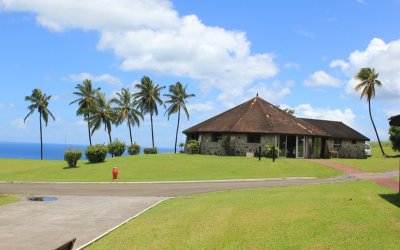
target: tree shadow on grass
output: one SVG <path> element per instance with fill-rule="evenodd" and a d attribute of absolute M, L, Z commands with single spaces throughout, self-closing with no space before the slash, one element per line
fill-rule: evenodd
<path fill-rule="evenodd" d="M 391 194 L 379 194 L 380 197 L 394 205 L 398 207 L 399 209 L 400 207 L 400 194 L 398 193 L 393 193 Z"/>

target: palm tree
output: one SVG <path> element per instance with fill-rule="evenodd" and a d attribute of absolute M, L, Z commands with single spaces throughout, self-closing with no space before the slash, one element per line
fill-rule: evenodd
<path fill-rule="evenodd" d="M 153 148 L 154 146 L 154 142 L 153 119 L 153 114 L 158 115 L 158 111 L 157 104 L 162 105 L 163 102 L 160 98 L 160 92 L 165 86 L 154 85 L 153 81 L 149 77 L 145 76 L 141 80 L 141 84 L 137 84 L 134 86 L 140 90 L 136 93 L 134 95 L 136 101 L 135 102 L 139 109 L 141 110 L 142 114 L 150 114 L 151 123 L 152 143 Z"/>
<path fill-rule="evenodd" d="M 96 105 L 95 96 L 95 94 L 99 92 L 100 88 L 93 89 L 91 82 L 91 80 L 87 79 L 83 81 L 83 84 L 78 84 L 74 87 L 79 91 L 73 92 L 73 94 L 78 96 L 79 98 L 70 103 L 70 105 L 76 103 L 78 103 L 79 107 L 76 112 L 76 115 L 79 116 L 83 115 L 85 120 L 87 121 L 89 140 L 90 146 L 92 146 L 91 135 L 89 117 L 90 119 L 90 111 L 93 106 Z"/>
<path fill-rule="evenodd" d="M 355 79 L 361 81 L 355 86 L 355 90 L 359 90 L 363 87 L 362 92 L 360 98 L 366 97 L 368 102 L 369 114 L 374 130 L 376 134 L 381 151 L 383 156 L 385 156 L 385 153 L 382 147 L 378 133 L 374 122 L 372 117 L 371 110 L 371 100 L 375 95 L 375 85 L 381 88 L 382 84 L 378 79 L 379 74 L 375 72 L 375 68 L 361 68 L 359 72 L 356 74 Z"/>
<path fill-rule="evenodd" d="M 169 94 L 165 94 L 163 95 L 169 98 L 165 103 L 167 103 L 171 105 L 166 109 L 166 114 L 168 114 L 168 119 L 172 114 L 177 113 L 178 113 L 178 117 L 176 133 L 175 144 L 175 148 L 174 152 L 176 153 L 177 141 L 179 127 L 180 121 L 180 114 L 181 108 L 182 108 L 186 115 L 187 119 L 189 119 L 189 114 L 186 105 L 186 99 L 196 96 L 193 94 L 187 94 L 186 91 L 187 84 L 184 88 L 180 82 L 176 82 L 176 84 L 174 85 L 170 85 L 169 88 Z"/>
<path fill-rule="evenodd" d="M 55 122 L 55 119 L 53 115 L 49 109 L 48 108 L 50 98 L 51 100 L 51 96 L 52 95 L 48 96 L 41 91 L 41 90 L 37 88 L 33 90 L 31 95 L 25 97 L 25 101 L 31 102 L 32 104 L 28 106 L 29 112 L 24 119 L 24 123 L 28 117 L 36 110 L 39 112 L 40 133 L 41 153 L 41 160 L 43 160 L 43 147 L 42 128 L 42 118 L 45 123 L 46 127 L 48 123 L 48 119 L 49 115 L 52 117 Z"/>
<path fill-rule="evenodd" d="M 112 142 L 111 135 L 112 125 L 116 120 L 117 115 L 116 114 L 115 109 L 111 107 L 111 100 L 106 101 L 105 94 L 101 92 L 97 92 L 95 98 L 96 105 L 92 106 L 90 111 L 91 115 L 89 118 L 89 120 L 91 128 L 91 132 L 92 134 L 97 130 L 103 125 L 109 136 L 109 140 L 110 144 Z"/>
<path fill-rule="evenodd" d="M 111 101 L 119 106 L 116 108 L 117 114 L 117 119 L 116 121 L 118 125 L 123 123 L 126 119 L 129 130 L 131 145 L 133 144 L 131 128 L 131 126 L 137 125 L 138 126 L 140 125 L 140 121 L 139 119 L 140 117 L 143 121 L 143 115 L 134 107 L 133 96 L 130 91 L 129 88 L 123 88 L 120 93 L 117 93 L 118 98 L 113 98 Z"/>

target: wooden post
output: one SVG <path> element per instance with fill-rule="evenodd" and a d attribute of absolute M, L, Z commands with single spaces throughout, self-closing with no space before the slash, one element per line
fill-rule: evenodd
<path fill-rule="evenodd" d="M 259 154 L 258 152 L 259 156 L 259 162 L 261 159 L 261 146 L 259 146 Z"/>

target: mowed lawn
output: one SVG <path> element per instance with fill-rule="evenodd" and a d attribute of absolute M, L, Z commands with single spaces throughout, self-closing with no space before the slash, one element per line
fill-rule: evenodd
<path fill-rule="evenodd" d="M 0 194 L 0 206 L 5 205 L 16 202 L 20 201 L 19 200 L 19 198 L 14 196 L 2 194 Z"/>
<path fill-rule="evenodd" d="M 366 181 L 295 187 L 287 187 L 264 189 L 238 190 L 188 196 L 169 200 L 155 207 L 114 231 L 89 247 L 88 249 L 398 249 L 400 245 L 400 196 L 389 190 Z"/>
<path fill-rule="evenodd" d="M 364 171 L 371 172 L 383 172 L 393 170 L 399 170 L 400 158 L 392 156 L 397 156 L 398 152 L 393 151 L 391 147 L 387 146 L 383 147 L 385 152 L 389 157 L 383 159 L 379 146 L 371 147 L 372 152 L 372 156 L 365 159 L 344 159 L 338 158 L 333 158 L 329 160 L 339 163 L 359 169 Z"/>
<path fill-rule="evenodd" d="M 262 158 L 260 162 L 257 158 L 235 157 L 224 157 L 200 155 L 172 154 L 159 154 L 157 155 L 147 155 L 127 156 L 115 158 L 107 158 L 105 163 L 90 164 L 85 161 L 79 161 L 77 168 L 68 169 L 66 161 L 44 160 L 0 159 L 0 181 L 24 181 L 79 182 L 107 182 L 112 180 L 112 167 L 118 167 L 119 171 L 119 182 L 144 181 L 166 181 L 189 180 L 209 180 L 255 178 L 288 177 L 316 177 L 321 178 L 333 176 L 342 174 L 336 170 L 303 160 L 297 159 L 279 159 L 273 164 L 271 159 Z"/>

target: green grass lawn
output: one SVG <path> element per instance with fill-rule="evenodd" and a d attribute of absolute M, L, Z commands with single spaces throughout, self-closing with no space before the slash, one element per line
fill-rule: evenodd
<path fill-rule="evenodd" d="M 400 242 L 400 196 L 385 188 L 378 186 L 367 181 L 295 187 L 227 191 L 176 198 L 165 202 L 155 207 L 109 234 L 89 247 L 89 249 L 398 249 Z"/>
<path fill-rule="evenodd" d="M 97 164 L 89 164 L 85 161 L 79 161 L 77 168 L 68 169 L 66 161 L 48 160 L 44 160 L 0 159 L 0 181 L 50 181 L 59 182 L 64 181 L 68 182 L 73 181 L 86 182 L 104 182 L 111 181 L 113 167 L 118 167 L 119 171 L 119 181 L 123 182 L 128 181 L 162 181 L 185 180 L 206 180 L 252 178 L 289 177 L 298 177 L 307 176 L 320 178 L 338 175 L 342 172 L 303 160 L 291 159 L 279 159 L 274 163 L 269 159 L 264 158 L 260 161 L 256 158 L 234 157 L 224 157 L 200 155 L 172 154 L 159 154 L 157 155 L 147 155 L 127 156 L 115 158 L 107 158 L 106 162 Z"/>
<path fill-rule="evenodd" d="M 19 198 L 14 196 L 2 194 L 0 194 L 0 206 L 16 202 L 20 201 L 19 200 Z"/>
<path fill-rule="evenodd" d="M 383 158 L 380 150 L 379 146 L 371 146 L 372 153 L 372 157 L 368 157 L 368 159 L 344 159 L 338 158 L 340 159 L 334 158 L 330 160 L 339 163 L 359 169 L 364 171 L 373 172 L 382 172 L 392 170 L 399 170 L 399 164 L 400 158 L 395 158 L 391 157 Z M 394 156 L 398 154 L 395 152 L 388 146 L 383 146 L 385 153 L 389 156 Z"/>

